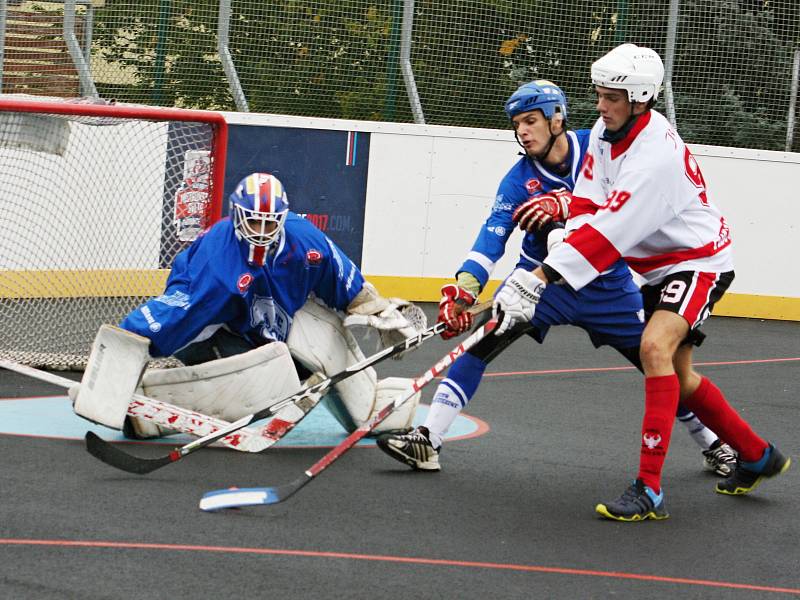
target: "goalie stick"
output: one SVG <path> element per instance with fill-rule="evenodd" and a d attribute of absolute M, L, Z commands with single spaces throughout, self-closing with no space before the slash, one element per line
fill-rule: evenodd
<path fill-rule="evenodd" d="M 419 333 L 380 351 L 311 386 L 306 386 L 294 394 L 263 409 L 233 422 L 217 431 L 174 449 L 167 455 L 150 459 L 129 454 L 107 442 L 92 432 L 87 432 L 85 439 L 88 452 L 107 464 L 128 472 L 138 474 L 146 474 L 172 463 L 231 434 L 257 421 L 274 416 L 282 409 L 291 405 L 297 406 L 303 413 L 297 419 L 269 435 L 272 440 L 268 445 L 275 443 L 296 425 L 319 401 L 329 387 L 364 369 L 374 365 L 390 357 L 410 350 L 420 345 L 425 341 L 443 332 L 446 328 L 446 323 L 437 323 Z M 471 313 L 478 314 L 492 307 L 491 300 L 468 309 Z"/>
<path fill-rule="evenodd" d="M 498 320 L 492 319 L 475 331 L 420 377 L 414 380 L 412 390 L 396 399 L 382 409 L 370 420 L 358 428 L 308 469 L 298 478 L 288 484 L 272 487 L 225 489 L 208 492 L 201 498 L 199 506 L 201 510 L 213 512 L 227 508 L 237 508 L 245 506 L 275 504 L 285 500 L 294 494 L 330 465 L 360 440 L 372 431 L 395 410 L 401 406 L 446 369 L 460 356 L 496 328 Z"/>
<path fill-rule="evenodd" d="M 126 412 L 129 416 L 142 418 L 164 427 L 199 437 L 206 435 L 229 425 L 226 421 L 192 411 L 139 394 L 134 394 Z M 259 452 L 271 446 L 266 427 L 260 430 L 249 428 L 243 429 L 236 434 L 223 438 L 219 443 L 236 450 L 250 452 Z M 77 384 L 74 380 L 17 363 L 0 359 L 0 367 L 67 389 Z"/>

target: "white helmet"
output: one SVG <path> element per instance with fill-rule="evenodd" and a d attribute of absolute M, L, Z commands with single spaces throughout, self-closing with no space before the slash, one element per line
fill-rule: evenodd
<path fill-rule="evenodd" d="M 592 64 L 591 71 L 592 83 L 597 86 L 615 89 L 623 89 L 627 91 L 630 102 L 645 102 L 657 99 L 664 76 L 664 67 L 661 59 L 657 53 L 651 49 L 628 43 L 618 46 Z"/>

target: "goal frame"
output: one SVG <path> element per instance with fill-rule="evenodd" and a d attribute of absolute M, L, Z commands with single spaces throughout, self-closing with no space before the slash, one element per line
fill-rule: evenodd
<path fill-rule="evenodd" d="M 32 99 L 6 98 L 0 95 L 0 112 L 20 112 L 72 116 L 107 117 L 167 121 L 202 122 L 213 124 L 216 128 L 213 145 L 214 160 L 212 167 L 212 179 L 216 182 L 224 182 L 228 135 L 228 125 L 223 115 L 219 112 L 190 109 L 182 109 L 138 106 L 122 104 L 98 104 Z M 212 225 L 222 217 L 223 197 L 223 185 L 215 185 L 212 193 L 210 215 Z"/>
<path fill-rule="evenodd" d="M 102 266 L 84 271 L 79 268 L 56 268 L 44 277 L 34 268 L 0 270 L 0 307 L 9 306 L 9 315 L 26 313 L 28 305 L 35 316 L 53 309 L 53 304 L 77 306 L 79 310 L 86 310 L 87 323 L 100 314 L 106 317 L 96 323 L 97 327 L 111 317 L 111 322 L 125 315 L 118 309 L 131 299 L 131 309 L 148 298 L 159 294 L 168 276 L 171 265 L 170 255 L 165 255 L 163 264 L 148 270 L 124 267 L 119 268 Z M 200 227 L 205 230 L 223 217 L 223 200 L 228 138 L 228 125 L 223 113 L 212 111 L 119 104 L 91 99 L 65 100 L 34 96 L 15 97 L 10 95 L 0 95 L 0 114 L 25 114 L 68 119 L 90 125 L 112 125 L 128 121 L 170 124 L 184 123 L 205 126 L 209 131 L 206 148 L 211 158 L 207 173 L 210 188 L 206 197 L 205 216 Z M 48 348 L 44 338 L 41 345 L 28 334 L 20 334 L 21 346 L 16 346 L 17 334 L 13 332 L 12 320 L 0 328 L 0 356 L 30 366 L 55 369 L 83 369 L 89 345 L 84 355 L 83 342 L 73 343 L 83 337 L 72 321 L 66 343 Z M 171 243 L 189 244 L 193 237 L 183 238 L 178 230 L 173 230 Z M 104 303 L 112 307 L 95 313 L 95 306 Z M 178 196 L 184 192 L 175 192 L 175 216 L 177 220 Z M 50 152 L 39 148 L 30 148 L 35 151 Z"/>

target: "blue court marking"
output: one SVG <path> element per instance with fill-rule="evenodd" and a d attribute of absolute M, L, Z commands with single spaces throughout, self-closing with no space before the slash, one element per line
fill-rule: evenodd
<path fill-rule="evenodd" d="M 0 399 L 0 434 L 67 439 L 82 439 L 88 429 L 109 441 L 131 441 L 124 437 L 121 432 L 91 423 L 74 414 L 69 399 L 65 396 L 22 399 Z M 331 414 L 323 407 L 316 407 L 300 424 L 275 446 L 277 447 L 320 446 L 335 446 L 348 435 Z M 473 437 L 485 433 L 489 428 L 484 422 L 476 418 L 460 414 L 444 439 Z M 183 445 L 197 438 L 182 434 L 145 442 L 175 445 Z M 420 404 L 415 417 L 415 424 L 424 422 L 429 406 Z M 374 439 L 364 438 L 357 445 L 371 446 L 375 444 Z"/>

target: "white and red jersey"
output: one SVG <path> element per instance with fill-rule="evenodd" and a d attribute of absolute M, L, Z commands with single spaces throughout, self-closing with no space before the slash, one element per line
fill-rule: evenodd
<path fill-rule="evenodd" d="M 545 262 L 559 272 L 574 289 L 581 289 L 621 256 L 650 284 L 658 283 L 669 274 L 681 271 L 724 272 L 734 270 L 730 232 L 719 210 L 707 198 L 704 179 L 696 161 L 680 137 L 660 113 L 650 110 L 638 118 L 630 132 L 621 140 L 612 144 L 599 139 L 605 128 L 601 118 L 593 127 L 586 157 L 574 189 L 567 229 L 570 233 L 565 243 L 553 249 Z"/>

